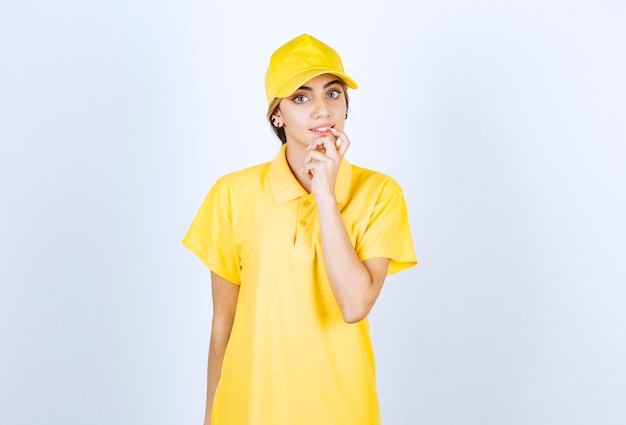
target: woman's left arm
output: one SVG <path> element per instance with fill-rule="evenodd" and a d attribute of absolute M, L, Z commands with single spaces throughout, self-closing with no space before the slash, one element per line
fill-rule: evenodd
<path fill-rule="evenodd" d="M 331 287 L 344 319 L 348 323 L 355 323 L 365 318 L 369 313 L 380 293 L 387 273 L 389 258 L 373 258 L 362 261 L 358 258 L 347 231 L 337 204 L 335 193 L 335 186 L 339 165 L 350 143 L 344 132 L 334 131 L 334 135 L 341 141 L 338 149 L 332 137 L 321 137 L 318 143 L 312 145 L 303 169 L 311 180 L 311 191 L 316 198 L 320 227 L 322 249 L 326 270 Z"/>
<path fill-rule="evenodd" d="M 323 256 L 327 273 L 333 293 L 338 303 L 344 319 L 348 323 L 355 323 L 365 318 L 369 313 L 380 293 L 387 273 L 389 258 L 371 258 L 362 262 L 358 257 L 348 235 L 336 202 L 333 203 L 318 202 L 318 208 Z"/>

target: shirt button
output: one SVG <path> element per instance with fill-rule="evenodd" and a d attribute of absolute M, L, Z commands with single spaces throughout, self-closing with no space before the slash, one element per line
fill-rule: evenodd
<path fill-rule="evenodd" d="M 306 199 L 303 203 L 304 206 L 309 206 L 311 203 L 312 202 L 308 199 Z"/>
<path fill-rule="evenodd" d="M 305 220 L 301 220 L 300 223 L 302 226 L 306 226 L 307 222 Z"/>

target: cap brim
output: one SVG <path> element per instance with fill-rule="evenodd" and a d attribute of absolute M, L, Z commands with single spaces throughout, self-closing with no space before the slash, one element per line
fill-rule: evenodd
<path fill-rule="evenodd" d="M 312 68 L 303 71 L 290 78 L 276 93 L 275 97 L 280 98 L 284 98 L 293 94 L 298 88 L 311 79 L 323 74 L 331 74 L 340 77 L 349 88 L 355 89 L 359 88 L 357 84 L 351 77 L 344 73 L 338 72 L 334 70 L 326 68 Z"/>

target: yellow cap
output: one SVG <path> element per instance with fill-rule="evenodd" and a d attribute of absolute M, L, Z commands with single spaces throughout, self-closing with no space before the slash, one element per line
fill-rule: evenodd
<path fill-rule="evenodd" d="M 356 82 L 345 73 L 340 57 L 334 49 L 309 35 L 303 34 L 288 42 L 279 48 L 272 54 L 265 78 L 265 84 L 268 106 L 272 103 L 273 99 L 288 97 L 307 81 L 321 74 L 329 73 L 340 77 L 348 87 L 354 89 L 358 87 Z"/>

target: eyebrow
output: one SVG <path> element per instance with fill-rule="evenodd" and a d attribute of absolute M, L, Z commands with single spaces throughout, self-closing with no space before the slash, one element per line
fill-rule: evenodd
<path fill-rule="evenodd" d="M 341 80 L 340 79 L 336 79 L 324 84 L 323 88 L 325 89 L 335 84 L 341 84 Z M 311 87 L 302 85 L 304 86 L 299 87 L 298 90 L 313 91 L 313 90 Z"/>

